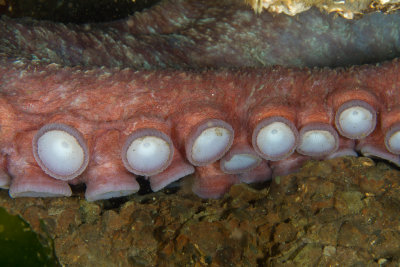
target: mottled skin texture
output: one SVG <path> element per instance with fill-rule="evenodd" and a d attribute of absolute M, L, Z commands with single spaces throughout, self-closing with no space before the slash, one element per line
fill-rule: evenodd
<path fill-rule="evenodd" d="M 399 51 L 399 14 L 384 16 L 376 14 L 366 15 L 363 21 L 349 21 L 320 14 L 315 10 L 297 17 L 272 16 L 264 11 L 260 16 L 236 1 L 177 1 L 171 5 L 170 1 L 163 1 L 160 5 L 122 21 L 105 24 L 77 26 L 27 20 L 20 21 L 3 18 L 0 22 L 0 138 L 1 159 L 0 184 L 3 188 L 10 185 L 10 196 L 70 196 L 71 192 L 68 184 L 86 183 L 86 199 L 93 200 L 131 194 L 139 189 L 134 174 L 149 176 L 151 187 L 156 191 L 188 174 L 197 172 L 192 191 L 203 197 L 219 197 L 234 183 L 261 181 L 296 170 L 300 164 L 310 157 L 321 158 L 355 154 L 355 148 L 365 154 L 383 158 L 400 165 L 399 150 L 393 149 L 383 142 L 386 134 L 399 131 L 399 61 L 345 69 L 311 69 L 261 68 L 275 64 L 297 66 L 343 65 L 366 62 L 395 56 Z M 90 157 L 87 171 L 73 179 L 53 179 L 45 173 L 34 158 L 37 148 L 34 136 L 41 127 L 53 123 L 61 123 L 74 128 L 81 133 L 87 144 Z M 168 160 L 159 169 L 143 172 L 128 168 L 123 152 L 131 134 L 144 130 L 150 135 L 164 135 L 172 140 Z M 353 137 L 342 133 L 335 116 L 345 103 L 364 106 L 372 115 L 373 127 Z M 281 122 L 291 129 L 293 136 L 293 145 L 281 153 L 270 155 L 258 148 L 258 131 L 273 122 Z M 212 125 L 218 137 L 227 132 L 226 146 L 206 160 L 195 158 L 196 136 Z M 329 146 L 317 152 L 305 150 L 301 144 L 306 134 L 320 131 L 324 133 L 317 137 L 328 139 Z M 223 164 L 233 159 L 235 155 L 245 156 L 250 163 L 238 171 L 227 170 Z M 198 70 L 209 67 L 262 67 L 216 70 Z M 166 67 L 183 68 L 191 67 L 197 70 L 158 70 Z M 290 142 L 284 138 L 280 147 Z M 157 70 L 138 70 L 144 68 Z"/>
<path fill-rule="evenodd" d="M 232 125 L 236 135 L 233 144 L 243 143 L 250 147 L 253 130 L 262 119 L 273 116 L 280 116 L 292 121 L 298 130 L 314 123 L 325 124 L 335 129 L 334 118 L 338 104 L 349 100 L 363 100 L 375 108 L 379 115 L 376 130 L 359 144 L 359 150 L 363 149 L 363 144 L 374 147 L 386 154 L 388 159 L 399 165 L 399 156 L 390 153 L 385 149 L 382 137 L 374 140 L 400 121 L 398 100 L 400 93 L 399 61 L 395 60 L 374 66 L 368 65 L 346 69 L 297 69 L 273 68 L 209 71 L 196 72 L 171 70 L 139 71 L 128 69 L 87 69 L 79 67 L 70 68 L 52 64 L 2 61 L 0 65 L 1 116 L 0 146 L 6 165 L 3 171 L 8 172 L 12 178 L 11 189 L 17 184 L 55 183 L 61 195 L 69 195 L 67 182 L 53 179 L 40 170 L 32 155 L 32 136 L 42 125 L 55 122 L 68 124 L 81 132 L 88 144 L 91 156 L 88 170 L 70 183 L 84 182 L 91 188 L 103 183 L 134 183 L 134 176 L 123 167 L 120 152 L 124 140 L 134 128 L 147 127 L 152 120 L 155 126 L 161 120 L 170 126 L 170 132 L 162 130 L 172 138 L 174 145 L 183 157 L 178 160 L 180 164 L 188 165 L 184 144 L 187 136 L 178 130 L 191 124 L 192 117 L 200 112 L 207 118 L 222 119 Z M 256 177 L 257 170 L 250 169 L 243 174 L 225 174 L 220 170 L 218 162 L 202 167 L 195 167 L 198 177 L 192 190 L 203 197 L 218 197 L 226 191 L 230 185 L 241 181 L 249 182 L 246 177 Z M 296 153 L 272 164 L 276 175 L 282 173 L 278 164 L 291 164 L 292 157 L 301 159 L 305 157 Z M 340 141 L 343 148 L 352 150 L 354 143 L 349 143 L 342 137 Z M 338 151 L 334 150 L 317 158 L 325 157 Z M 261 162 L 262 166 L 267 166 L 266 160 Z M 263 173 L 270 174 L 269 169 Z M 274 108 L 269 109 L 271 102 Z"/>
<path fill-rule="evenodd" d="M 134 15 L 124 20 L 111 23 L 80 25 L 67 25 L 50 22 L 40 22 L 28 19 L 22 20 L 12 20 L 4 18 L 0 21 L 0 54 L 7 57 L 32 59 L 69 66 L 83 65 L 88 66 L 127 67 L 138 69 L 168 68 L 245 67 L 257 67 L 277 65 L 286 66 L 341 66 L 377 62 L 400 55 L 400 17 L 397 13 L 389 15 L 374 13 L 365 15 L 362 20 L 348 20 L 332 15 L 323 14 L 316 10 L 312 10 L 293 17 L 267 13 L 255 14 L 251 8 L 238 0 L 211 1 L 197 0 L 172 0 L 162 2 L 150 9 Z"/>

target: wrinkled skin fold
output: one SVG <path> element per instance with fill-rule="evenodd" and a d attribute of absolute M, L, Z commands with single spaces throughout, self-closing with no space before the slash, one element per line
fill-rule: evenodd
<path fill-rule="evenodd" d="M 400 93 L 399 60 L 376 65 L 368 65 L 346 69 L 290 69 L 279 67 L 272 68 L 208 71 L 202 72 L 170 70 L 140 71 L 129 69 L 89 69 L 78 67 L 69 68 L 53 64 L 3 61 L 0 68 L 1 94 L 1 145 L 4 162 L 3 171 L 12 177 L 10 190 L 12 196 L 24 196 L 27 189 L 21 185 L 43 183 L 46 190 L 53 187 L 57 188 L 55 192 L 49 190 L 48 195 L 70 195 L 66 184 L 84 182 L 88 185 L 86 196 L 90 200 L 133 193 L 139 190 L 133 175 L 124 166 L 121 156 L 125 142 L 132 133 L 142 129 L 147 129 L 144 136 L 167 136 L 171 139 L 170 150 L 166 165 L 148 175 L 154 189 L 159 190 L 167 184 L 195 171 L 198 175 L 193 190 L 203 197 L 219 197 L 233 184 L 241 181 L 251 182 L 269 179 L 271 175 L 280 175 L 294 168 L 305 159 L 312 157 L 317 159 L 345 155 L 355 155 L 355 149 L 365 154 L 384 158 L 396 164 L 400 163 L 396 145 L 391 149 L 386 137 L 399 132 L 399 109 L 397 101 Z M 88 167 L 86 171 L 72 179 L 52 178 L 40 169 L 33 156 L 36 143 L 31 141 L 40 128 L 53 123 L 67 125 L 79 132 L 87 145 Z M 360 135 L 349 138 L 343 136 L 338 129 L 342 122 L 340 118 L 348 113 L 340 110 L 350 111 L 350 123 L 358 125 L 357 116 L 361 111 L 372 115 L 361 120 L 370 119 L 370 129 L 357 126 L 361 131 Z M 282 147 L 286 146 L 291 132 L 296 136 L 293 145 L 277 157 L 258 142 L 280 142 Z M 259 136 L 256 129 L 261 128 L 268 132 L 267 125 L 272 127 L 271 135 Z M 226 171 L 221 171 L 221 158 L 231 163 Z M 112 193 L 103 191 L 97 187 L 110 183 Z M 203 149 L 203 144 L 206 149 L 200 156 L 204 162 L 196 160 L 197 150 Z M 243 160 L 237 164 L 231 159 L 235 155 Z M 201 143 L 201 137 L 213 140 Z M 289 134 L 281 129 L 290 129 Z"/>
<path fill-rule="evenodd" d="M 117 22 L 81 26 L 2 18 L 0 24 L 0 186 L 8 189 L 12 197 L 34 196 L 39 197 L 68 196 L 72 194 L 69 184 L 86 183 L 86 199 L 91 201 L 133 194 L 140 189 L 135 177 L 139 175 L 147 177 L 153 190 L 157 191 L 187 175 L 196 173 L 192 190 L 201 197 L 218 198 L 237 182 L 260 182 L 295 171 L 308 158 L 320 159 L 360 154 L 386 159 L 400 166 L 399 60 L 379 64 L 354 67 L 312 69 L 295 67 L 348 65 L 392 58 L 399 52 L 399 15 L 371 14 L 356 22 L 321 14 L 314 10 L 295 17 L 273 16 L 265 12 L 258 15 L 238 1 L 177 1 L 162 1 L 158 6 Z M 275 64 L 294 67 L 265 67 Z M 202 70 L 213 66 L 220 69 Z"/>
<path fill-rule="evenodd" d="M 126 67 L 138 69 L 171 68 L 261 67 L 274 65 L 303 67 L 346 66 L 383 61 L 400 55 L 400 13 L 387 15 L 379 13 L 371 13 L 358 20 L 347 20 L 332 14 L 328 15 L 313 9 L 295 16 L 278 15 L 265 12 L 257 14 L 240 0 L 209 1 L 203 0 L 164 0 L 148 10 L 134 14 L 126 19 L 114 22 L 82 25 L 65 24 L 27 19 L 17 20 L 2 18 L 0 22 L 0 56 L 44 61 L 48 63 L 57 63 L 64 66 L 89 66 Z"/>

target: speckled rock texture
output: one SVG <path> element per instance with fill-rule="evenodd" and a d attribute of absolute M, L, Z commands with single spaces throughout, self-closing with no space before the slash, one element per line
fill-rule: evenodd
<path fill-rule="evenodd" d="M 10 199 L 5 190 L 0 192 L 0 204 L 13 214 L 18 214 L 30 223 L 33 229 L 43 236 L 54 239 L 55 253 L 63 266 L 397 266 L 400 262 L 400 172 L 382 162 L 376 163 L 368 158 L 345 157 L 326 161 L 308 161 L 298 173 L 274 179 L 270 186 L 256 189 L 243 184 L 234 186 L 221 200 L 206 200 L 198 198 L 184 188 L 190 181 L 187 177 L 180 189 L 174 188 L 156 194 L 136 195 L 124 199 L 91 203 L 85 201 L 81 193 L 75 192 L 76 197 L 49 199 L 15 199 Z"/>

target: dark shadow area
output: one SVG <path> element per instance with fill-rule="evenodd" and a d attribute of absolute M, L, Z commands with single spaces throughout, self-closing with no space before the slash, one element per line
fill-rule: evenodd
<path fill-rule="evenodd" d="M 130 0 L 120 0 L 116 1 L 112 0 L 36 0 L 7 0 L 3 2 L 0 0 L 0 15 L 5 15 L 16 18 L 19 17 L 31 17 L 37 19 L 54 21 L 66 23 L 77 23 L 100 22 L 111 21 L 127 17 L 135 12 L 148 8 L 160 1 L 158 0 L 138 0 L 134 1 Z"/>

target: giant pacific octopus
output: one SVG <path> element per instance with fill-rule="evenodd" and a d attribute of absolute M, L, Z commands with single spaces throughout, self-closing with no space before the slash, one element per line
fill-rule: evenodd
<path fill-rule="evenodd" d="M 295 171 L 304 160 L 361 154 L 386 159 L 400 166 L 400 61 L 396 59 L 382 63 L 341 68 L 303 68 L 307 66 L 334 66 L 383 60 L 396 56 L 400 50 L 400 15 L 371 14 L 356 22 L 321 14 L 316 9 L 293 18 L 282 15 L 274 16 L 266 12 L 256 15 L 250 8 L 235 1 L 183 1 L 167 1 L 122 21 L 90 25 L 66 25 L 54 23 L 4 18 L 0 19 L 0 185 L 8 189 L 11 197 L 43 197 L 68 196 L 72 194 L 69 184 L 86 183 L 86 199 L 90 201 L 128 195 L 140 190 L 135 176 L 148 177 L 152 190 L 157 191 L 185 176 L 195 173 L 193 191 L 203 198 L 219 198 L 234 184 L 259 182 Z"/>

